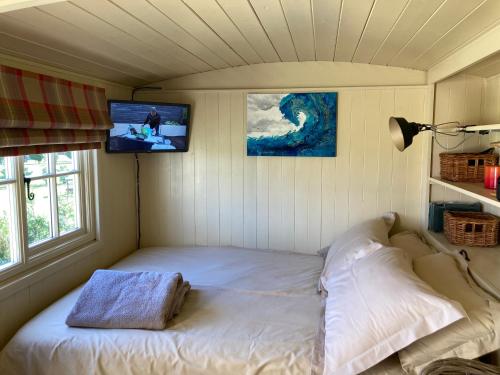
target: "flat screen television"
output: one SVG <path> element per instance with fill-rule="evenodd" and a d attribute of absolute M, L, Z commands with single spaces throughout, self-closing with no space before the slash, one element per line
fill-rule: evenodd
<path fill-rule="evenodd" d="M 190 104 L 179 104 L 113 100 L 109 100 L 108 105 L 110 117 L 114 127 L 107 132 L 106 151 L 110 153 L 143 153 L 166 152 L 188 152 L 189 140 L 189 126 Z"/>

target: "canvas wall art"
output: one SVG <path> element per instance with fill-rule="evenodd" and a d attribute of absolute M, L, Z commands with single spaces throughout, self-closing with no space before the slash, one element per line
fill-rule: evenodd
<path fill-rule="evenodd" d="M 247 156 L 291 156 L 336 157 L 337 105 L 337 92 L 322 92 L 320 93 L 284 93 L 274 94 L 252 93 L 247 95 Z"/>

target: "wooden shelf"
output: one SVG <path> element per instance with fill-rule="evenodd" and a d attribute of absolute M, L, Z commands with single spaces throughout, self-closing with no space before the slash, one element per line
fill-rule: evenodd
<path fill-rule="evenodd" d="M 456 245 L 450 244 L 443 233 L 437 233 L 430 231 L 426 231 L 424 234 L 429 243 L 433 246 L 439 251 L 448 253 L 453 254 L 458 254 L 459 250 L 465 249 L 471 257 L 480 253 L 484 256 L 485 254 L 489 254 L 496 259 L 499 259 L 500 253 L 500 246 L 490 247 L 473 247 Z"/>
<path fill-rule="evenodd" d="M 484 188 L 483 183 L 478 183 L 456 182 L 446 181 L 439 178 L 430 177 L 428 182 L 432 185 L 439 185 L 445 187 L 463 194 L 476 199 L 487 204 L 500 208 L 500 202 L 496 198 L 496 194 L 495 190 L 489 189 Z"/>

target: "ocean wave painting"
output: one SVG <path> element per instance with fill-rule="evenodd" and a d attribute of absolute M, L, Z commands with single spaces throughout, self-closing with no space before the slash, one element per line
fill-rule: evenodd
<path fill-rule="evenodd" d="M 301 156 L 324 157 L 336 157 L 337 103 L 337 92 L 323 92 L 319 93 L 258 94 L 247 94 L 247 156 Z"/>

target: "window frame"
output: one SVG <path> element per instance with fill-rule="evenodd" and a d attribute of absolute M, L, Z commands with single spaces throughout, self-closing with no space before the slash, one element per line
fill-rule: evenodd
<path fill-rule="evenodd" d="M 85 151 L 77 151 L 77 169 L 73 171 L 57 173 L 55 164 L 46 175 L 33 177 L 36 180 L 48 178 L 52 188 L 52 200 L 55 195 L 54 191 L 57 187 L 57 178 L 66 175 L 73 175 L 77 180 L 79 195 L 78 199 L 80 228 L 49 239 L 30 246 L 28 242 L 26 187 L 24 181 L 24 156 L 13 157 L 14 173 L 13 178 L 1 182 L 0 185 L 8 185 L 6 181 L 13 182 L 14 190 L 14 197 L 11 201 L 16 203 L 11 208 L 14 213 L 15 221 L 17 228 L 11 235 L 16 251 L 12 253 L 13 262 L 0 267 L 0 282 L 51 260 L 71 253 L 97 240 L 96 200 L 95 185 L 95 153 L 92 149 Z M 52 163 L 55 161 L 55 153 L 48 153 Z M 51 204 L 51 214 L 53 217 L 53 203 L 57 207 L 57 200 Z M 59 214 L 56 209 L 55 215 Z M 16 226 L 11 223 L 11 227 Z"/>

